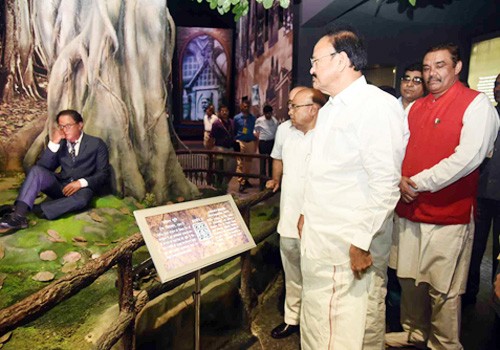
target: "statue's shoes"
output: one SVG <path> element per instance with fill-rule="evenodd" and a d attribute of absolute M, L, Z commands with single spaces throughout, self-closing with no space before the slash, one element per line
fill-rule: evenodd
<path fill-rule="evenodd" d="M 4 230 L 5 228 L 9 231 L 14 230 L 24 229 L 28 227 L 28 223 L 26 217 L 22 216 L 13 212 L 3 216 L 0 222 L 0 229 Z"/>

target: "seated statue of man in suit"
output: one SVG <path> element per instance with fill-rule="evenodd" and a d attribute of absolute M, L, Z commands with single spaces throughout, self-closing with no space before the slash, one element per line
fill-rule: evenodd
<path fill-rule="evenodd" d="M 1 218 L 0 223 L 0 231 L 12 231 L 27 228 L 28 224 L 26 214 L 31 210 L 39 216 L 52 220 L 66 213 L 80 210 L 88 206 L 96 191 L 108 182 L 109 174 L 108 148 L 102 139 L 83 133 L 83 117 L 75 110 L 62 110 L 56 116 L 57 129 L 53 131 L 51 139 L 37 163 L 30 170 L 21 187 L 20 192 L 12 209 Z M 46 201 L 39 205 L 34 205 L 34 201 L 40 192 L 47 194 L 52 200 Z M 60 172 L 54 172 L 60 167 Z"/>

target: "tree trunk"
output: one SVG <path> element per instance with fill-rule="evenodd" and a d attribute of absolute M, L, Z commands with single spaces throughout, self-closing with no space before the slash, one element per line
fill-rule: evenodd
<path fill-rule="evenodd" d="M 11 101 L 14 93 L 17 92 L 35 99 L 41 99 L 33 68 L 33 54 L 34 46 L 32 26 L 30 20 L 29 5 L 28 0 L 4 0 L 4 11 L 5 29 L 3 45 L 3 50 L 0 62 L 0 80 L 1 88 L 0 101 L 7 103 Z"/>
<path fill-rule="evenodd" d="M 45 1 L 33 1 L 32 14 L 35 35 L 49 72 L 48 99 L 48 119 L 43 133 L 38 137 L 25 157 L 25 167 L 33 164 L 43 147 L 46 135 L 51 133 L 55 123 L 54 118 L 58 111 L 71 108 L 82 112 L 85 132 L 102 138 L 108 144 L 113 172 L 113 186 L 117 193 L 143 199 L 148 192 L 154 194 L 158 204 L 179 196 L 191 198 L 198 194 L 197 188 L 186 179 L 179 164 L 170 140 L 166 109 L 167 93 L 167 82 L 171 73 L 171 63 L 174 48 L 175 28 L 165 0 L 53 0 L 50 5 Z"/>

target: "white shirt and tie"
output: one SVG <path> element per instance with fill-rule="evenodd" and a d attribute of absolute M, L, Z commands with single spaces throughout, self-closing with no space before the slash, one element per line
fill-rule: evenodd
<path fill-rule="evenodd" d="M 66 140 L 68 149 L 68 152 L 71 156 L 74 146 L 74 154 L 76 158 L 79 154 L 81 142 L 83 137 L 83 132 L 82 132 L 77 140 L 73 143 L 70 142 Z M 60 144 L 49 141 L 48 146 L 49 149 L 54 153 L 58 152 L 59 148 L 60 148 Z M 82 188 L 87 187 L 88 187 L 88 181 L 83 178 L 79 179 L 78 180 Z"/>

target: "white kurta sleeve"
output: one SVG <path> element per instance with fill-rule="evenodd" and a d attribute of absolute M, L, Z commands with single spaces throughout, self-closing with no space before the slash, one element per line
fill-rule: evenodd
<path fill-rule="evenodd" d="M 370 122 L 363 126 L 360 133 L 362 165 L 368 177 L 367 190 L 366 194 L 367 198 L 366 206 L 358 213 L 360 227 L 351 240 L 351 244 L 367 251 L 375 234 L 380 230 L 394 208 L 399 198 L 399 190 L 398 186 L 401 174 L 401 166 L 405 144 L 404 120 L 403 110 L 395 103 L 393 108 L 379 106 L 379 109 L 373 112 Z"/>
<path fill-rule="evenodd" d="M 288 129 L 292 126 L 287 122 L 284 123 L 278 126 L 275 138 L 275 142 L 271 153 L 271 158 L 281 160 L 282 158 L 282 151 L 285 138 L 289 131 Z"/>
<path fill-rule="evenodd" d="M 480 93 L 467 108 L 464 114 L 462 127 L 459 144 L 452 155 L 442 160 L 434 166 L 415 175 L 411 178 L 417 185 L 417 190 L 420 192 L 426 191 L 435 192 L 444 188 L 474 171 L 481 163 L 487 154 L 491 151 L 498 132 L 499 124 L 499 118 L 495 109 L 485 94 Z"/>

